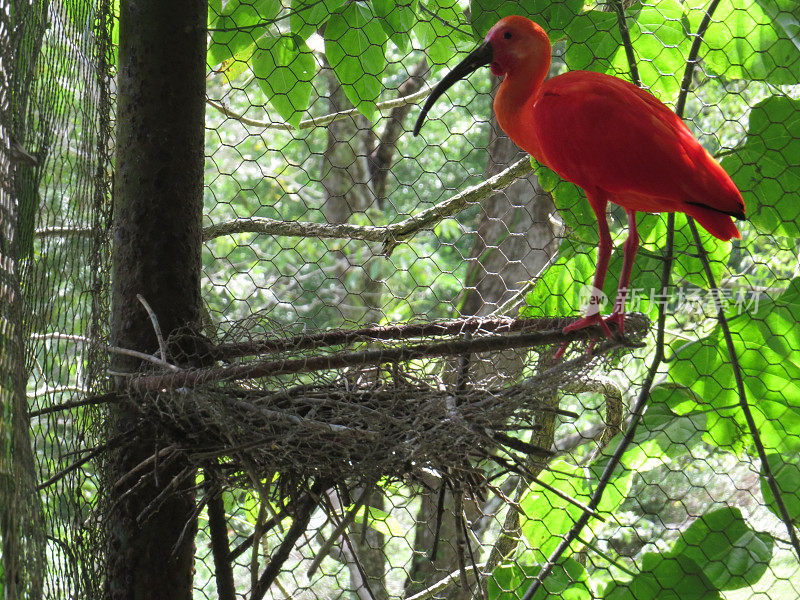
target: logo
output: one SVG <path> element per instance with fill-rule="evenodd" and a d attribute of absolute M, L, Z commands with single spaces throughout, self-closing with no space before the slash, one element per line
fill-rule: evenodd
<path fill-rule="evenodd" d="M 581 288 L 579 292 L 578 299 L 580 309 L 588 316 L 600 313 L 608 303 L 608 298 L 602 291 L 590 285 L 586 285 Z"/>

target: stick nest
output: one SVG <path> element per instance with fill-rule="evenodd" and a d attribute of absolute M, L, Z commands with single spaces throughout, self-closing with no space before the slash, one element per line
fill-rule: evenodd
<path fill-rule="evenodd" d="M 580 346 L 571 360 L 554 365 L 552 355 L 561 343 L 598 337 L 593 328 L 563 336 L 564 319 L 469 319 L 311 334 L 276 336 L 274 324 L 262 325 L 274 334 L 258 339 L 258 326 L 251 321 L 233 329 L 221 343 L 207 346 L 203 359 L 208 367 L 144 374 L 131 380 L 132 395 L 148 423 L 157 423 L 165 445 L 173 447 L 193 463 L 218 472 L 228 485 L 249 487 L 255 481 L 272 481 L 277 473 L 278 495 L 287 499 L 308 488 L 309 480 L 333 482 L 420 479 L 429 472 L 466 483 L 482 481 L 486 459 L 523 475 L 531 456 L 548 456 L 550 449 L 539 448 L 512 435 L 519 430 L 537 430 L 540 415 L 560 411 L 554 403 L 555 391 L 586 374 L 624 348 L 621 341 L 603 340 L 589 356 Z M 645 318 L 632 314 L 626 322 L 628 345 L 641 339 L 649 326 Z"/>

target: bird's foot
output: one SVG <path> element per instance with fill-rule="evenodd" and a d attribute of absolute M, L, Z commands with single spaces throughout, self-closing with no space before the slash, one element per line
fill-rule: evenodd
<path fill-rule="evenodd" d="M 618 332 L 616 335 L 609 335 L 609 337 L 621 338 L 624 336 L 625 326 L 625 322 L 624 313 L 620 312 L 614 312 L 603 320 L 607 328 L 611 325 L 616 325 Z"/>
<path fill-rule="evenodd" d="M 605 335 L 610 338 L 614 337 L 606 322 L 600 314 L 596 313 L 582 318 L 563 328 L 563 333 L 568 333 L 596 325 L 599 325 L 602 329 Z M 610 318 L 615 318 L 612 314 Z"/>
<path fill-rule="evenodd" d="M 624 314 L 620 313 L 614 313 L 608 317 L 604 318 L 598 313 L 582 318 L 567 326 L 562 330 L 565 334 L 592 326 L 599 325 L 608 339 L 621 337 L 624 330 Z M 554 356 L 554 362 L 558 363 L 562 358 L 570 342 L 564 342 Z M 596 341 L 592 340 L 587 347 L 587 355 L 591 356 L 595 345 Z M 609 327 L 609 324 L 615 324 L 618 328 L 619 334 L 615 335 Z"/>

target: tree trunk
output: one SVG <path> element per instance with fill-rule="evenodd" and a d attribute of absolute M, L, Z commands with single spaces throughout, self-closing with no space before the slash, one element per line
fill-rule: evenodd
<path fill-rule="evenodd" d="M 152 353 L 158 346 L 149 318 L 137 299 L 139 293 L 150 303 L 165 337 L 185 326 L 199 327 L 201 307 L 200 290 L 202 196 L 203 188 L 206 30 L 207 0 L 182 0 L 174 2 L 155 0 L 128 0 L 121 3 L 116 170 L 114 192 L 114 236 L 112 322 L 113 345 Z M 195 502 L 188 488 L 194 485 L 194 472 L 185 464 L 173 463 L 147 479 L 128 496 L 119 497 L 124 490 L 114 490 L 114 482 L 155 451 L 158 443 L 153 426 L 138 422 L 136 412 L 122 403 L 111 411 L 109 437 L 122 436 L 127 444 L 110 458 L 108 484 L 111 512 L 108 516 L 107 597 L 117 600 L 154 598 L 191 599 L 195 523 L 191 523 Z M 133 372 L 140 368 L 138 360 L 118 355 L 113 362 L 115 372 Z M 154 500 L 181 473 L 174 489 L 153 505 Z M 188 521 L 187 535 L 179 539 Z"/>
<path fill-rule="evenodd" d="M 472 260 L 465 279 L 465 291 L 460 309 L 461 315 L 470 316 L 492 314 L 523 287 L 525 283 L 535 277 L 557 250 L 557 227 L 551 219 L 555 209 L 550 195 L 542 190 L 534 174 L 530 174 L 484 200 L 477 233 L 470 256 Z M 508 137 L 500 128 L 495 115 L 492 113 L 487 165 L 485 178 L 491 177 L 526 155 Z M 501 80 L 492 75 L 494 94 Z"/>

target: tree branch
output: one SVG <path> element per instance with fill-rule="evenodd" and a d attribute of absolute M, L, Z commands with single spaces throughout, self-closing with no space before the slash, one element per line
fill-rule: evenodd
<path fill-rule="evenodd" d="M 318 117 L 314 117 L 301 121 L 297 128 L 285 123 L 275 123 L 268 121 L 260 121 L 246 117 L 226 107 L 221 103 L 210 99 L 206 99 L 207 104 L 211 106 L 224 115 L 245 125 L 266 129 L 290 131 L 326 126 L 331 123 L 360 113 L 354 108 L 341 111 Z M 402 97 L 377 103 L 376 107 L 379 111 L 392 109 L 415 103 L 424 98 L 430 93 L 431 89 L 427 88 Z"/>
<path fill-rule="evenodd" d="M 204 228 L 203 235 L 205 241 L 225 235 L 241 233 L 254 233 L 266 235 L 357 240 L 383 243 L 383 253 L 389 255 L 397 244 L 412 237 L 422 229 L 429 228 L 444 219 L 458 213 L 468 205 L 479 202 L 490 195 L 503 189 L 532 170 L 529 158 L 525 157 L 495 176 L 477 185 L 471 187 L 431 207 L 392 225 L 380 226 L 363 226 L 348 224 L 337 224 L 283 221 L 265 218 L 236 219 Z"/>

